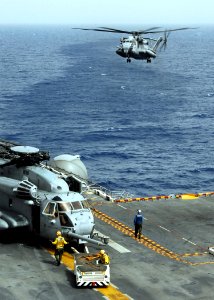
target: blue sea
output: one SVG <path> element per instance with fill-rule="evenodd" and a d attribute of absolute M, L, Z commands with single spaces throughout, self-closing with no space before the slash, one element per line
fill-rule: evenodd
<path fill-rule="evenodd" d="M 115 53 L 121 34 L 73 30 L 71 26 L 0 26 L 0 33 L 0 137 L 23 144 L 49 151 L 52 157 L 64 153 L 80 155 L 87 168 L 91 180 L 112 190 L 126 191 L 138 197 L 153 195 L 168 195 L 172 193 L 194 193 L 214 190 L 214 129 L 213 125 L 214 117 L 214 41 L 213 37 L 214 27 L 200 27 L 194 30 L 180 31 L 170 34 L 166 51 L 159 52 L 156 59 L 150 64 L 134 60 L 129 64 Z"/>

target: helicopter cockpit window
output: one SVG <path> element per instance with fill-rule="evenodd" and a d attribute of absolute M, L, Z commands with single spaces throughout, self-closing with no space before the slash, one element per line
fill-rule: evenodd
<path fill-rule="evenodd" d="M 68 211 L 74 210 L 73 209 L 73 207 L 72 207 L 70 202 L 62 202 L 58 203 L 58 210 L 63 212 Z"/>
<path fill-rule="evenodd" d="M 81 203 L 80 201 L 77 201 L 73 202 L 58 202 L 58 208 L 59 212 L 66 212 L 74 210 L 78 210 L 83 208 Z"/>
<path fill-rule="evenodd" d="M 73 202 L 72 203 L 72 204 L 75 210 L 76 209 L 82 209 L 83 207 L 82 208 L 81 202 L 77 201 Z"/>
<path fill-rule="evenodd" d="M 68 217 L 65 213 L 60 213 L 59 215 L 61 226 L 69 227 L 73 227 L 74 226 L 70 219 Z"/>
<path fill-rule="evenodd" d="M 49 202 L 45 208 L 43 212 L 45 214 L 50 215 L 54 215 L 55 213 L 56 204 L 52 202 Z"/>

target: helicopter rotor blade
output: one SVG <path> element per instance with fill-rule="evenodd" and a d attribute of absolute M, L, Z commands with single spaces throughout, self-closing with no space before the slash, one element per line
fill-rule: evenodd
<path fill-rule="evenodd" d="M 171 29 L 159 30 L 155 30 L 161 27 L 155 27 L 149 28 L 145 30 L 133 31 L 128 31 L 111 28 L 105 27 L 99 27 L 101 28 L 105 31 L 115 33 L 125 33 L 135 35 L 147 34 L 160 33 L 176 31 L 186 30 L 191 29 L 197 29 L 197 27 L 186 27 Z M 101 31 L 103 31 L 102 30 L 98 30 Z"/>
<path fill-rule="evenodd" d="M 143 34 L 152 33 L 153 31 L 153 30 L 161 28 L 159 27 L 153 27 L 151 28 L 147 28 L 149 29 L 137 31 L 138 34 Z"/>
<path fill-rule="evenodd" d="M 174 31 L 187 30 L 192 29 L 196 29 L 199 27 L 182 27 L 184 28 L 170 29 L 166 29 L 167 34 L 168 33 Z"/>
<path fill-rule="evenodd" d="M 119 33 L 124 33 L 131 34 L 132 32 L 133 31 L 128 31 L 124 30 L 111 28 L 105 27 L 99 27 L 102 29 L 108 31 L 106 32 Z"/>
<path fill-rule="evenodd" d="M 156 43 L 157 39 L 151 38 L 150 38 L 143 38 L 144 40 L 155 41 Z"/>
<path fill-rule="evenodd" d="M 192 28 L 194 27 L 184 27 L 182 28 L 170 29 L 160 30 L 160 31 L 146 32 L 147 33 L 159 33 L 168 32 L 177 31 L 184 30 L 193 29 L 197 29 L 197 27 Z"/>
<path fill-rule="evenodd" d="M 134 31 L 124 30 L 117 29 L 113 28 L 105 27 L 100 27 L 98 28 L 71 28 L 74 29 L 84 30 L 93 31 L 107 32 L 116 33 L 122 33 L 134 35 L 140 35 L 145 33 L 145 34 L 149 33 L 153 33 L 154 32 L 150 30 L 154 30 L 159 28 L 161 27 L 155 27 L 149 28 L 145 30 Z"/>
<path fill-rule="evenodd" d="M 131 31 L 127 31 L 116 29 L 114 29 L 102 27 L 98 28 L 71 28 L 74 29 L 86 30 L 93 31 L 107 32 L 116 33 L 120 33 L 130 34 L 134 33 Z"/>
<path fill-rule="evenodd" d="M 164 35 L 162 47 L 166 48 L 167 39 L 169 35 L 170 32 L 177 31 L 193 29 L 197 29 L 199 27 L 186 27 L 171 29 L 159 30 L 155 30 L 161 28 L 159 27 L 152 27 L 145 30 L 133 31 L 116 29 L 116 28 L 103 27 L 99 27 L 97 28 L 73 28 L 71 29 L 76 29 L 88 31 L 106 32 L 113 33 L 123 33 L 132 35 L 134 38 L 141 35 L 149 34 L 164 33 Z"/>
<path fill-rule="evenodd" d="M 76 29 L 88 31 L 94 31 L 109 32 L 113 32 L 114 34 L 114 32 L 110 30 L 106 30 L 97 28 L 73 28 L 71 29 Z"/>
<path fill-rule="evenodd" d="M 167 44 L 168 38 L 170 34 L 170 31 L 165 30 L 167 31 L 164 32 L 164 36 L 162 44 L 160 48 L 160 50 L 164 49 L 165 51 Z"/>
<path fill-rule="evenodd" d="M 148 31 L 153 30 L 160 28 L 161 27 L 154 27 L 144 30 L 133 31 L 129 31 L 117 29 L 106 27 L 100 27 L 100 28 L 108 30 L 111 30 L 113 32 L 123 33 L 134 34 L 138 35 Z"/>

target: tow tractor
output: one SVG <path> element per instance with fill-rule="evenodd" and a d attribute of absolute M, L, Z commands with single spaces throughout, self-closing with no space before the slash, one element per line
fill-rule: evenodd
<path fill-rule="evenodd" d="M 210 254 L 214 255 L 214 246 L 210 247 L 209 246 L 208 250 Z"/>
<path fill-rule="evenodd" d="M 107 265 L 99 263 L 98 257 L 97 253 L 79 253 L 76 249 L 72 247 L 72 249 L 74 252 L 74 274 L 76 278 L 76 284 L 79 288 L 80 286 L 85 287 L 107 287 L 110 283 L 110 268 L 109 264 Z"/>

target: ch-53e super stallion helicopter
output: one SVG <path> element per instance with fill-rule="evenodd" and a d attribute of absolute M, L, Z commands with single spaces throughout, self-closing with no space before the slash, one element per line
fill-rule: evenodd
<path fill-rule="evenodd" d="M 49 162 L 49 153 L 30 146 L 23 146 L 0 139 L 0 230 L 6 230 L 10 228 L 26 227 L 31 231 L 40 236 L 49 239 L 54 239 L 57 230 L 60 230 L 67 239 L 71 241 L 75 240 L 80 244 L 88 243 L 104 244 L 92 238 L 95 224 L 93 215 L 90 209 L 83 205 L 86 199 L 81 195 L 81 189 L 85 179 L 87 179 L 87 171 L 85 166 L 80 159 L 78 155 L 73 156 L 66 154 L 58 156 Z M 46 161 L 46 163 L 41 162 Z"/>
<path fill-rule="evenodd" d="M 169 36 L 170 32 L 191 29 L 196 29 L 194 28 L 186 27 L 173 29 L 155 30 L 161 27 L 154 27 L 144 30 L 133 31 L 127 30 L 123 30 L 106 27 L 100 27 L 98 28 L 72 28 L 75 29 L 88 30 L 104 32 L 115 33 L 123 33 L 130 34 L 130 36 L 121 38 L 120 41 L 120 45 L 116 51 L 117 54 L 122 57 L 127 59 L 127 63 L 131 63 L 131 58 L 139 60 L 146 60 L 150 64 L 152 59 L 156 58 L 158 48 L 159 50 L 166 48 L 168 36 Z M 157 39 L 155 38 L 143 37 L 143 35 L 150 34 L 156 34 L 159 33 L 163 33 L 163 35 Z"/>

